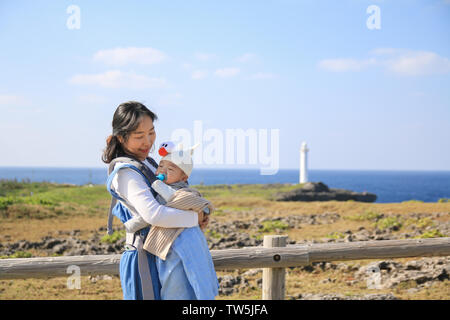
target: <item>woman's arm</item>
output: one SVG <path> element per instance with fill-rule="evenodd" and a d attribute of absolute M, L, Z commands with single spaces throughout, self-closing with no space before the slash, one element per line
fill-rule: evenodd
<path fill-rule="evenodd" d="M 141 217 L 148 223 L 153 225 L 167 228 L 188 227 L 192 227 L 198 225 L 198 214 L 193 211 L 185 211 L 160 205 L 154 197 L 144 179 L 139 173 L 129 168 L 123 168 L 118 171 L 112 182 L 112 188 L 122 197 L 131 203 Z"/>

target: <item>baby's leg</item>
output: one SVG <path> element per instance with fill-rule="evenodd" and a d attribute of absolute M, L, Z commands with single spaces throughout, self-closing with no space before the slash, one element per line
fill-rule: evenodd
<path fill-rule="evenodd" d="M 197 300 L 194 290 L 190 284 L 186 274 L 181 260 L 174 250 L 170 250 L 165 261 L 157 257 L 156 262 L 159 274 L 161 286 L 161 300 Z"/>

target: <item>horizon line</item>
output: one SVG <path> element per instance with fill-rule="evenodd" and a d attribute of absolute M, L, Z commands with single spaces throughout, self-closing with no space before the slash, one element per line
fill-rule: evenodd
<path fill-rule="evenodd" d="M 427 171 L 434 172 L 450 172 L 450 169 L 365 169 L 357 168 L 359 169 L 337 168 L 311 168 L 307 171 Z M 103 169 L 107 170 L 107 166 L 103 167 L 88 167 L 66 166 L 59 166 L 55 167 L 49 166 L 0 166 L 0 169 L 4 168 L 23 169 Z M 236 168 L 224 167 L 214 167 L 212 168 L 204 167 L 193 168 L 195 169 L 204 170 L 254 170 L 256 171 L 262 168 L 244 168 L 240 167 Z M 293 171 L 291 170 L 300 171 L 300 169 L 298 168 L 279 168 L 279 171 L 283 170 L 288 171 L 286 170 Z"/>

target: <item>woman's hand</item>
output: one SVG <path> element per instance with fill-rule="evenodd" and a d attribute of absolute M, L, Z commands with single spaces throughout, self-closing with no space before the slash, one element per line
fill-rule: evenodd
<path fill-rule="evenodd" d="M 204 218 L 204 214 L 203 211 L 199 211 L 197 212 L 198 216 L 198 222 L 199 226 L 200 226 Z"/>
<path fill-rule="evenodd" d="M 209 222 L 209 215 L 204 215 L 204 217 L 201 223 L 199 223 L 199 225 L 202 231 L 205 229 Z"/>
<path fill-rule="evenodd" d="M 203 230 L 205 229 L 209 221 L 209 215 L 206 215 L 202 212 L 204 211 L 199 211 L 198 214 L 198 221 L 199 227 Z"/>

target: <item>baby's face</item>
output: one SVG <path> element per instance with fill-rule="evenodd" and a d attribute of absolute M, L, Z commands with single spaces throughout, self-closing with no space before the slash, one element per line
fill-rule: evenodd
<path fill-rule="evenodd" d="M 156 171 L 156 175 L 160 173 L 161 173 L 165 174 L 167 178 L 163 181 L 167 184 L 170 184 L 181 181 L 186 181 L 188 177 L 186 175 L 178 166 L 169 161 L 165 160 L 161 160 L 158 167 Z"/>

